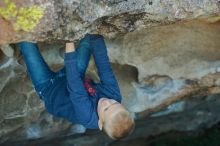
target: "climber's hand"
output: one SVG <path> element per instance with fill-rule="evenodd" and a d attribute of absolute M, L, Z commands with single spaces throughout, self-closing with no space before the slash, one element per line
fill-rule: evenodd
<path fill-rule="evenodd" d="M 73 42 L 69 42 L 65 44 L 67 45 L 66 46 L 65 51 L 67 53 L 76 51 L 75 50 L 75 46 Z"/>

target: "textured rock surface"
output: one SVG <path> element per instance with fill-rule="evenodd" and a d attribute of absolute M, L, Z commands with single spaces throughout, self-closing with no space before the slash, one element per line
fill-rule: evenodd
<path fill-rule="evenodd" d="M 198 80 L 202 77 L 211 73 L 215 73 L 219 71 L 220 64 L 219 59 L 220 53 L 219 49 L 220 45 L 219 41 L 220 37 L 220 28 L 219 24 L 213 25 L 194 22 L 189 23 L 175 24 L 166 26 L 156 27 L 150 29 L 143 29 L 129 33 L 122 37 L 118 37 L 111 42 L 109 48 L 111 49 L 110 54 L 112 56 L 112 60 L 121 64 L 126 64 L 137 67 L 138 73 L 138 79 L 141 85 L 132 84 L 136 88 L 137 106 L 130 108 L 134 111 L 140 111 L 146 108 L 154 107 L 155 100 L 165 102 L 162 98 L 173 97 L 183 95 L 188 91 L 195 88 L 188 87 L 188 83 L 184 79 Z M 146 99 L 150 101 L 146 103 L 142 101 Z M 202 84 L 202 86 L 209 86 L 209 84 Z"/>
<path fill-rule="evenodd" d="M 36 28 L 28 32 L 23 30 L 15 31 L 13 24 L 17 21 L 16 17 L 8 19 L 0 15 L 0 45 L 1 43 L 0 57 L 0 143 L 19 140 L 42 138 L 51 138 L 85 132 L 85 129 L 79 125 L 74 125 L 62 119 L 58 119 L 50 115 L 46 112 L 43 104 L 38 98 L 34 91 L 25 71 L 25 67 L 22 59 L 15 44 L 7 45 L 22 40 L 37 40 L 42 42 L 39 45 L 45 59 L 53 70 L 57 70 L 63 66 L 63 40 L 76 40 L 80 38 L 87 32 L 95 30 L 106 36 L 106 41 L 113 69 L 117 76 L 123 97 L 123 103 L 133 114 L 137 121 L 136 129 L 129 139 L 133 139 L 139 137 L 145 137 L 167 131 L 172 130 L 186 131 L 209 127 L 220 121 L 219 109 L 220 77 L 220 50 L 219 0 L 211 0 L 193 1 L 189 0 L 177 1 L 166 0 L 168 1 L 157 0 L 153 1 L 145 0 L 136 1 L 130 0 L 94 0 L 90 1 L 66 0 L 59 1 L 43 0 L 23 1 L 10 0 L 16 5 L 16 9 L 18 9 L 35 5 L 43 9 L 44 13 L 43 17 L 39 22 Z M 63 144 L 74 143 L 78 143 L 82 145 L 106 145 L 112 142 L 105 135 L 98 133 L 87 134 L 90 136 L 79 137 L 76 135 L 73 140 L 63 142 Z M 96 80 L 97 78 L 94 62 L 90 62 L 88 74 Z M 1 0 L 0 7 L 6 7 Z"/>
<path fill-rule="evenodd" d="M 195 0 L 197 1 L 187 0 L 178 1 L 170 0 L 138 0 L 140 1 L 132 0 L 122 0 L 118 1 L 102 0 L 80 0 L 39 0 L 27 1 L 25 0 L 8 0 L 15 5 L 16 8 L 11 12 L 18 11 L 18 14 L 14 16 L 10 16 L 10 8 L 3 10 L 9 12 L 9 18 L 0 17 L 1 30 L 0 33 L 0 44 L 15 42 L 21 40 L 35 40 L 66 39 L 77 39 L 86 33 L 92 30 L 97 29 L 96 26 L 100 26 L 99 31 L 107 36 L 112 37 L 119 33 L 124 33 L 145 27 L 149 27 L 166 24 L 173 23 L 180 20 L 200 19 L 204 19 L 211 22 L 219 20 L 220 4 L 218 0 Z M 20 30 L 16 31 L 13 25 L 19 21 L 18 17 L 20 16 L 19 11 L 23 8 L 32 7 L 30 6 L 35 6 L 39 8 L 43 11 L 43 17 L 35 22 L 38 26 L 28 31 L 23 31 L 29 26 L 26 24 L 20 24 Z M 26 21 L 39 15 L 34 13 L 29 15 L 32 17 L 22 16 Z M 0 7 L 6 8 L 4 1 L 0 1 Z"/>

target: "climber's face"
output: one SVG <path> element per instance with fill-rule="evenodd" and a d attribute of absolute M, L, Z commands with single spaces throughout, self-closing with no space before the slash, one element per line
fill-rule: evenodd
<path fill-rule="evenodd" d="M 105 122 L 111 120 L 111 116 L 112 117 L 117 113 L 122 110 L 124 110 L 124 107 L 118 102 L 112 99 L 105 98 L 101 98 L 98 103 L 98 107 L 97 112 L 98 110 L 99 119 L 98 126 L 99 124 L 99 128 L 101 131 Z"/>

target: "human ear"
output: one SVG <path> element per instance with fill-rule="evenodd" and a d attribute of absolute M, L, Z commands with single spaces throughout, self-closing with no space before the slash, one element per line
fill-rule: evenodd
<path fill-rule="evenodd" d="M 103 126 L 102 122 L 99 118 L 98 123 L 99 129 L 102 130 Z"/>

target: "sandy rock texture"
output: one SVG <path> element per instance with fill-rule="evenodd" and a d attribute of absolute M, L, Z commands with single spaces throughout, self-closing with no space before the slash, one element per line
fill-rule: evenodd
<path fill-rule="evenodd" d="M 86 129 L 80 125 L 75 125 L 63 119 L 54 117 L 46 112 L 43 103 L 37 96 L 27 75 L 25 65 L 15 42 L 24 40 L 37 42 L 48 65 L 55 71 L 63 67 L 63 48 L 66 40 L 73 40 L 77 43 L 87 32 L 96 31 L 105 36 L 109 57 L 123 96 L 122 104 L 131 112 L 136 120 L 136 131 L 127 139 L 145 138 L 149 136 L 172 130 L 187 131 L 210 127 L 220 121 L 219 109 L 220 81 L 220 4 L 218 0 L 147 0 L 76 0 L 34 0 L 30 1 L 24 0 L 2 0 L 0 4 L 0 99 L 0 143 L 5 144 L 20 140 L 58 138 L 71 135 L 75 136 L 73 141 L 64 141 L 61 145 L 68 145 L 68 143 L 77 143 L 81 145 L 107 145 L 113 143 L 103 133 L 87 131 L 83 137 L 76 133 L 84 133 Z M 92 59 L 87 72 L 94 80 L 98 81 L 95 65 Z"/>
<path fill-rule="evenodd" d="M 150 27 L 160 25 L 168 24 L 183 20 L 204 19 L 207 21 L 212 22 L 219 20 L 220 2 L 217 0 L 198 0 L 194 1 L 188 0 L 177 1 L 171 0 L 138 0 L 140 1 L 132 0 L 122 0 L 118 1 L 104 0 L 67 0 L 34 0 L 30 1 L 24 0 L 2 0 L 0 4 L 1 9 L 0 14 L 1 15 L 0 20 L 1 27 L 0 36 L 0 44 L 10 43 L 25 40 L 50 40 L 54 39 L 67 40 L 73 40 L 78 39 L 83 36 L 86 32 L 90 32 L 92 30 L 98 30 L 103 34 L 110 37 L 113 37 L 119 33 L 126 33 L 144 27 Z M 22 19 L 24 23 L 19 23 Z"/>

